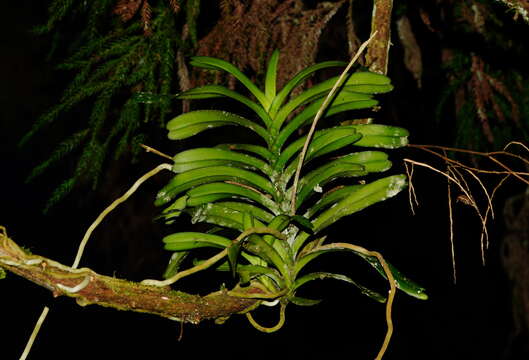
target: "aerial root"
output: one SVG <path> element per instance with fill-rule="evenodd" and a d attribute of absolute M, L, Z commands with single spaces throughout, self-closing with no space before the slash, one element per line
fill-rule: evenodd
<path fill-rule="evenodd" d="M 248 320 L 253 327 L 261 332 L 270 333 L 280 330 L 283 326 L 285 322 L 285 314 L 286 304 L 282 302 L 281 302 L 280 306 L 279 319 L 278 323 L 275 326 L 271 327 L 265 327 L 257 323 L 253 317 L 252 316 L 250 311 L 245 314 Z"/>
<path fill-rule="evenodd" d="M 497 191 L 509 177 L 513 177 L 529 185 L 529 172 L 517 171 L 505 160 L 519 161 L 525 168 L 529 168 L 529 160 L 523 156 L 507 151 L 511 147 L 517 146 L 529 153 L 529 148 L 520 142 L 509 142 L 502 151 L 484 152 L 433 145 L 421 145 L 411 144 L 407 146 L 425 151 L 441 159 L 446 165 L 446 170 L 441 170 L 429 164 L 406 158 L 404 161 L 410 184 L 412 179 L 414 165 L 423 167 L 445 177 L 448 182 L 448 199 L 450 230 L 450 236 L 454 283 L 456 278 L 455 269 L 455 259 L 453 225 L 453 211 L 452 193 L 450 185 L 455 184 L 461 193 L 456 198 L 458 202 L 471 206 L 480 220 L 481 224 L 481 232 L 480 239 L 482 264 L 485 264 L 485 252 L 489 246 L 489 239 L 487 225 L 489 218 L 494 219 L 493 199 Z M 447 152 L 457 153 L 475 157 L 479 157 L 489 160 L 497 169 L 483 169 L 471 166 L 447 156 Z M 467 179 L 476 182 L 487 200 L 482 210 L 476 200 Z M 490 192 L 480 177 L 482 175 L 498 175 L 502 178 Z M 412 203 L 411 194 L 415 195 L 415 191 L 410 186 L 410 204 Z M 408 166 L 412 167 L 410 172 Z M 500 159 L 499 156 L 507 160 Z"/>

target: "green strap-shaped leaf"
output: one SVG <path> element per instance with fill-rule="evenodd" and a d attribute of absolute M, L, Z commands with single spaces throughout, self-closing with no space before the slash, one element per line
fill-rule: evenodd
<path fill-rule="evenodd" d="M 198 186 L 188 191 L 187 194 L 188 198 L 187 203 L 190 206 L 196 206 L 222 199 L 231 198 L 242 198 L 253 201 L 265 207 L 274 213 L 279 213 L 279 206 L 272 200 L 268 197 L 254 190 L 235 184 L 218 182 Z"/>
<path fill-rule="evenodd" d="M 361 134 L 357 134 L 355 129 L 344 126 L 342 127 L 337 127 L 321 130 L 315 132 L 312 140 L 309 145 L 305 158 L 305 163 L 317 157 L 339 149 L 358 140 L 361 136 Z M 303 147 L 306 140 L 306 136 L 303 136 L 291 144 L 283 151 L 274 165 L 275 170 L 282 170 L 287 162 L 296 154 L 300 152 Z M 297 166 L 297 161 L 295 161 L 295 166 Z"/>
<path fill-rule="evenodd" d="M 265 175 L 270 175 L 271 171 L 270 167 L 263 161 L 252 156 L 232 151 L 215 148 L 197 148 L 180 152 L 173 157 L 173 171 L 179 173 L 198 168 L 219 165 L 227 165 L 254 169 L 262 171 Z"/>
<path fill-rule="evenodd" d="M 237 259 L 241 251 L 241 243 L 239 242 L 233 242 L 227 249 L 228 263 L 229 261 L 232 277 L 234 277 L 235 278 L 237 273 L 236 268 L 237 270 Z"/>
<path fill-rule="evenodd" d="M 299 225 L 300 228 L 312 234 L 314 226 L 313 225 L 306 217 L 299 215 L 294 215 L 296 216 L 292 216 L 292 221 L 298 225 Z"/>
<path fill-rule="evenodd" d="M 295 290 L 308 282 L 315 280 L 333 279 L 343 281 L 353 285 L 359 289 L 363 295 L 365 295 L 381 303 L 385 302 L 386 298 L 380 294 L 363 286 L 364 285 L 359 284 L 350 278 L 342 274 L 338 274 L 326 272 L 314 272 L 302 276 L 297 279 L 294 283 L 293 288 Z"/>
<path fill-rule="evenodd" d="M 288 284 L 289 280 L 291 277 L 289 265 L 284 261 L 281 257 L 277 251 L 259 236 L 253 236 L 249 238 L 248 242 L 244 244 L 244 249 L 258 256 L 267 262 L 267 263 L 272 264 L 276 267 L 285 279 Z"/>
<path fill-rule="evenodd" d="M 243 221 L 243 212 L 221 205 L 221 203 L 210 203 L 210 204 L 198 206 L 197 207 L 185 210 L 192 216 L 192 222 L 195 223 L 204 222 L 240 231 L 244 231 L 245 229 Z M 256 219 L 254 219 L 256 226 L 265 226 L 262 222 Z"/>
<path fill-rule="evenodd" d="M 301 179 L 299 183 L 299 190 L 297 194 L 296 207 L 299 208 L 310 195 L 316 192 L 323 193 L 323 186 L 330 182 L 339 178 L 343 178 L 363 176 L 367 174 L 365 167 L 359 164 L 351 162 L 340 162 L 335 161 L 322 166 L 311 172 Z M 292 187 L 289 191 L 293 191 Z"/>
<path fill-rule="evenodd" d="M 341 157 L 326 164 L 310 172 L 301 178 L 298 189 L 297 202 L 298 207 L 314 192 L 323 192 L 322 186 L 338 178 L 362 176 L 372 172 L 380 172 L 385 171 L 390 168 L 391 163 L 387 158 L 387 154 L 377 151 L 367 151 L 354 153 Z M 293 171 L 285 171 L 284 178 L 285 183 L 292 176 Z"/>
<path fill-rule="evenodd" d="M 332 189 L 323 195 L 312 207 L 308 209 L 305 215 L 308 218 L 312 218 L 315 214 L 341 200 L 350 194 L 357 191 L 365 185 L 352 185 L 350 186 L 342 186 Z"/>
<path fill-rule="evenodd" d="M 374 94 L 379 93 L 380 89 L 379 86 L 391 85 L 391 79 L 384 75 L 372 72 L 366 71 L 357 71 L 352 73 L 346 81 L 346 85 L 359 86 L 372 86 L 372 87 L 369 93 L 373 93 Z M 389 89 L 381 92 L 388 92 L 392 90 Z M 368 91 L 366 87 L 366 91 Z"/>
<path fill-rule="evenodd" d="M 191 58 L 190 64 L 193 66 L 215 70 L 220 70 L 225 71 L 231 74 L 245 86 L 255 97 L 261 104 L 265 108 L 269 107 L 268 101 L 265 95 L 262 91 L 257 88 L 253 82 L 236 67 L 232 64 L 226 61 L 210 57 L 200 56 L 196 56 Z"/>
<path fill-rule="evenodd" d="M 237 101 L 243 104 L 255 112 L 267 127 L 271 123 L 271 119 L 263 107 L 239 93 L 219 85 L 205 85 L 205 86 L 194 88 L 177 95 L 177 99 L 186 99 L 190 100 L 197 99 L 203 99 L 223 97 L 227 97 Z"/>
<path fill-rule="evenodd" d="M 290 298 L 289 296 L 289 301 L 296 305 L 301 306 L 313 306 L 318 304 L 321 303 L 321 300 L 317 300 L 300 297 L 295 296 L 291 296 Z"/>
<path fill-rule="evenodd" d="M 252 215 L 255 218 L 266 223 L 272 222 L 274 215 L 267 211 L 261 208 L 251 204 L 241 202 L 227 201 L 225 202 L 218 202 L 217 205 L 222 206 L 226 208 L 231 209 Z M 254 227 L 256 226 L 251 226 Z"/>
<path fill-rule="evenodd" d="M 428 296 L 425 289 L 410 279 L 405 276 L 396 268 L 390 263 L 386 261 L 391 273 L 395 279 L 397 287 L 409 295 L 417 298 L 423 300 L 427 300 Z M 387 276 L 381 264 L 376 257 L 368 257 L 362 254 L 359 254 L 363 257 L 387 280 Z"/>
<path fill-rule="evenodd" d="M 329 105 L 324 115 L 327 117 L 343 112 L 353 110 L 370 108 L 378 104 L 377 100 L 373 99 L 368 95 L 341 91 Z M 278 149 L 282 148 L 287 139 L 295 132 L 302 127 L 311 123 L 323 103 L 324 99 L 320 99 L 307 106 L 304 110 L 287 123 L 280 132 L 274 143 L 273 148 Z"/>
<path fill-rule="evenodd" d="M 273 196 L 277 193 L 269 180 L 253 172 L 243 169 L 226 166 L 211 166 L 211 167 L 195 169 L 178 174 L 163 188 L 158 192 L 155 204 L 156 206 L 163 205 L 167 203 L 180 193 L 189 189 L 203 184 L 228 180 L 248 185 Z"/>
<path fill-rule="evenodd" d="M 297 254 L 297 258 L 301 258 L 302 257 L 309 252 L 316 248 L 321 246 L 325 241 L 327 237 L 328 236 L 322 236 L 322 237 L 312 240 L 305 245 L 301 251 Z M 303 232 L 299 234 L 301 235 L 300 236 L 305 238 L 306 241 L 310 235 L 307 233 Z"/>
<path fill-rule="evenodd" d="M 270 105 L 271 105 L 276 95 L 277 69 L 278 62 L 279 60 L 279 51 L 275 50 L 272 54 L 269 60 L 265 78 L 265 95 Z M 264 110 L 269 110 L 269 107 Z"/>
<path fill-rule="evenodd" d="M 261 146 L 248 144 L 220 144 L 215 147 L 218 148 L 233 151 L 238 151 L 255 154 L 266 160 L 270 163 L 273 161 L 275 156 L 266 148 Z"/>
<path fill-rule="evenodd" d="M 379 261 L 376 257 L 367 256 L 350 248 L 340 247 L 325 248 L 325 246 L 318 247 L 308 252 L 298 260 L 296 264 L 295 273 L 296 274 L 311 261 L 323 254 L 339 251 L 342 252 L 351 252 L 361 257 L 377 270 L 383 277 L 387 279 L 386 275 Z M 392 265 L 386 261 L 391 272 L 395 280 L 396 286 L 401 290 L 407 294 L 422 300 L 426 300 L 428 297 L 425 291 L 425 289 L 406 277 Z"/>
<path fill-rule="evenodd" d="M 327 95 L 327 94 L 335 84 L 339 77 L 334 77 L 316 85 L 300 94 L 278 110 L 277 114 L 270 114 L 273 119 L 272 130 L 274 132 L 279 130 L 289 114 L 297 108 L 302 105 Z M 369 100 L 372 94 L 387 92 L 392 90 L 392 86 L 388 84 L 378 84 L 382 75 L 366 72 L 358 72 L 352 74 L 346 81 L 339 93 L 360 93 L 366 95 Z M 371 77 L 374 84 L 367 83 Z M 362 81 L 358 81 L 360 76 Z"/>
<path fill-rule="evenodd" d="M 310 66 L 302 70 L 298 73 L 289 81 L 285 85 L 277 95 L 274 99 L 269 111 L 270 116 L 274 118 L 278 110 L 284 102 L 288 97 L 292 91 L 296 87 L 309 77 L 313 75 L 313 73 L 319 70 L 332 67 L 345 67 L 347 64 L 341 61 L 327 61 Z"/>
<path fill-rule="evenodd" d="M 271 130 L 273 134 L 274 133 L 278 132 L 281 127 L 283 123 L 292 112 L 300 106 L 323 97 L 329 92 L 337 78 L 332 78 L 315 85 L 309 89 L 304 91 L 279 109 L 276 116 L 273 118 L 273 122 Z M 371 97 L 361 94 L 365 97 L 369 98 Z"/>
<path fill-rule="evenodd" d="M 228 246 L 232 243 L 230 240 L 224 237 L 216 235 L 196 232 L 182 232 L 176 233 L 163 237 L 163 241 L 165 244 L 164 248 L 167 250 L 177 251 L 181 251 L 204 247 L 210 247 L 223 248 Z"/>
<path fill-rule="evenodd" d="M 352 193 L 340 201 L 334 206 L 326 210 L 319 216 L 313 222 L 316 233 L 322 230 L 328 226 L 334 223 L 341 218 L 361 210 L 375 203 L 385 200 L 394 196 L 407 186 L 406 175 L 394 175 L 377 180 L 365 185 L 360 189 Z"/>
<path fill-rule="evenodd" d="M 287 242 L 282 240 L 278 240 L 275 236 L 271 235 L 264 235 L 263 240 L 273 247 L 279 254 L 284 261 L 291 264 L 293 258 L 291 254 L 290 247 Z M 274 229 L 281 232 L 289 225 L 291 221 L 291 217 L 285 214 L 281 214 L 275 217 L 268 223 L 267 227 Z"/>
<path fill-rule="evenodd" d="M 189 251 L 178 251 L 173 253 L 168 264 L 164 273 L 163 276 L 164 279 L 167 279 L 175 275 L 178 271 L 182 262 L 186 258 L 189 253 Z"/>
<path fill-rule="evenodd" d="M 266 266 L 250 264 L 250 265 L 237 263 L 237 273 L 240 275 L 241 283 L 245 283 L 254 279 L 263 276 L 270 278 L 275 283 L 278 288 L 284 287 L 284 283 L 278 271 L 272 268 Z M 230 266 L 227 260 L 215 268 L 215 270 L 220 271 L 230 271 Z M 258 259 L 260 258 L 242 252 L 241 256 L 248 260 L 249 259 Z M 198 265 L 204 262 L 204 260 L 194 260 L 192 265 Z"/>
<path fill-rule="evenodd" d="M 216 127 L 229 125 L 242 126 L 252 130 L 264 139 L 267 143 L 271 143 L 271 138 L 266 129 L 247 119 L 226 111 L 212 110 L 198 110 L 182 114 L 174 118 L 167 123 L 167 128 L 169 131 L 168 139 L 177 140 L 184 139 L 195 135 L 203 131 Z"/>
<path fill-rule="evenodd" d="M 245 238 L 239 240 L 241 241 L 233 241 L 231 245 L 227 249 L 228 260 L 233 277 L 235 277 L 237 272 L 237 261 L 243 244 L 248 238 L 257 237 L 257 234 L 252 234 Z M 252 215 L 248 212 L 242 212 L 242 217 L 243 227 L 245 231 L 251 229 L 255 228 L 256 224 Z"/>
<path fill-rule="evenodd" d="M 305 164 L 314 159 L 318 157 L 343 148 L 344 147 L 349 145 L 354 144 L 358 141 L 361 136 L 360 134 L 355 134 L 350 136 L 344 136 L 335 140 L 335 141 L 329 143 L 321 142 L 317 142 L 318 147 L 308 148 L 313 151 L 305 158 Z M 291 162 L 283 173 L 283 179 L 290 179 L 294 174 L 297 168 L 299 160 L 299 153 L 298 156 Z"/>
<path fill-rule="evenodd" d="M 408 139 L 409 133 L 406 129 L 398 127 L 376 124 L 358 124 L 356 125 L 349 125 L 359 132 L 363 136 L 353 145 L 364 147 L 372 147 L 393 149 L 405 146 L 408 144 Z"/>
<path fill-rule="evenodd" d="M 179 217 L 188 204 L 187 203 L 188 197 L 189 196 L 185 195 L 175 200 L 169 207 L 165 208 L 161 215 L 160 214 L 159 218 L 163 218 L 165 220 L 166 224 L 170 224 L 175 220 L 171 220 L 174 218 Z"/>
<path fill-rule="evenodd" d="M 278 272 L 274 269 L 269 267 L 257 265 L 245 265 L 237 264 L 237 274 L 239 275 L 241 284 L 249 283 L 251 280 L 265 276 L 271 279 L 275 282 L 276 286 L 280 288 L 283 287 L 283 282 Z"/>

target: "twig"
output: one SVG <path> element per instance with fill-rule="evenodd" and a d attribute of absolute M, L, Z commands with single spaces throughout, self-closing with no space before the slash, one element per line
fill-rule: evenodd
<path fill-rule="evenodd" d="M 406 146 L 413 148 L 417 148 L 430 153 L 441 158 L 445 161 L 456 164 L 480 173 L 499 174 L 506 174 L 515 173 L 519 175 L 529 176 L 529 172 L 516 172 L 505 166 L 506 171 L 502 171 L 484 170 L 464 165 L 457 161 L 449 158 L 432 150 L 435 149 L 472 155 L 490 158 L 491 156 L 498 155 L 503 155 L 515 158 L 521 161 L 525 164 L 529 166 L 529 160 L 521 156 L 505 151 L 485 152 L 441 146 L 435 145 L 425 145 L 409 144 Z M 520 180 L 529 185 L 529 181 L 519 177 Z M 522 143 L 514 142 L 510 142 L 507 146 L 512 143 L 520 145 Z M 498 165 L 499 160 L 495 159 L 495 161 Z"/>
<path fill-rule="evenodd" d="M 452 197 L 451 194 L 451 185 L 449 179 L 447 182 L 448 210 L 449 208 L 449 225 L 450 237 L 451 253 L 453 273 L 453 279 L 455 285 L 457 280 L 456 274 L 456 270 L 455 251 L 454 242 L 453 219 Z"/>
<path fill-rule="evenodd" d="M 413 178 L 414 169 L 414 165 L 412 164 L 408 167 L 408 163 L 404 162 L 405 166 L 406 172 L 408 179 L 408 192 L 409 202 L 410 208 L 412 212 L 412 215 L 415 215 L 414 207 L 413 202 L 418 208 L 419 204 L 416 195 L 412 180 Z"/>
<path fill-rule="evenodd" d="M 144 144 L 140 144 L 140 146 L 146 150 L 147 152 L 151 152 L 155 154 L 170 160 L 174 160 L 172 159 L 174 158 L 158 150 Z"/>
<path fill-rule="evenodd" d="M 484 265 L 485 262 L 483 240 L 483 236 L 487 242 L 488 240 L 488 232 L 486 226 L 486 221 L 482 215 L 470 191 L 465 188 L 461 183 L 459 179 L 434 167 L 430 165 L 425 163 L 412 160 L 407 158 L 402 160 L 409 162 L 413 164 L 427 168 L 435 172 L 444 176 L 458 186 L 460 190 L 464 193 L 467 198 L 471 200 L 471 204 L 481 221 L 482 225 L 482 238 L 481 242 L 482 256 L 482 261 Z"/>
<path fill-rule="evenodd" d="M 529 152 L 529 148 L 521 142 L 512 141 L 508 143 L 502 151 L 484 152 L 433 145 L 418 145 L 410 144 L 409 147 L 421 149 L 440 158 L 447 163 L 448 167 L 446 173 L 424 163 L 419 164 L 447 177 L 459 186 L 461 190 L 465 189 L 464 194 L 469 203 L 475 210 L 482 224 L 482 230 L 480 238 L 482 263 L 485 264 L 485 251 L 489 246 L 489 238 L 487 228 L 487 223 L 489 215 L 494 219 L 494 211 L 492 201 L 496 192 L 507 179 L 512 176 L 529 185 L 529 180 L 524 177 L 529 176 L 529 172 L 516 171 L 497 158 L 499 156 L 506 156 L 520 161 L 527 167 L 529 167 L 529 160 L 520 155 L 506 151 L 511 146 L 516 145 L 522 147 L 525 151 Z M 447 151 L 462 153 L 474 156 L 485 157 L 504 170 L 485 170 L 472 167 L 450 158 L 446 154 Z M 470 187 L 460 169 L 477 181 L 484 193 L 487 200 L 487 206 L 483 215 L 478 205 L 471 192 Z M 483 182 L 479 177 L 478 174 L 504 175 L 502 179 L 495 187 L 490 194 Z M 448 203 L 451 207 L 451 196 Z M 404 159 L 406 165 L 409 159 Z M 436 150 L 442 151 L 442 154 Z M 453 237 L 451 233 L 451 242 Z"/>
<path fill-rule="evenodd" d="M 412 164 L 428 168 L 429 169 L 444 176 L 450 180 L 457 185 L 460 189 L 469 199 L 472 198 L 471 194 L 465 189 L 457 179 L 430 165 L 425 163 L 416 161 L 411 159 L 406 158 L 402 160 L 405 162 L 408 162 Z"/>
<path fill-rule="evenodd" d="M 505 146 L 503 150 L 506 151 L 509 146 L 513 145 L 517 145 L 523 147 L 528 153 L 529 151 L 529 147 L 528 147 L 524 144 L 518 141 L 511 141 Z"/>

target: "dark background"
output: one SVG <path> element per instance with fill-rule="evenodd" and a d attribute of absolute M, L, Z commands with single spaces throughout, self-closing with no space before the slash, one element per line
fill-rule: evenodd
<path fill-rule="evenodd" d="M 322 356 L 329 358 L 340 356 L 367 359 L 374 357 L 385 335 L 384 306 L 360 295 L 355 288 L 331 281 L 314 283 L 306 291 L 307 296 L 324 297 L 322 304 L 312 308 L 288 307 L 286 327 L 274 334 L 262 334 L 251 327 L 242 316 L 234 316 L 221 326 L 206 322 L 197 326 L 186 324 L 182 341 L 178 342 L 179 324 L 149 315 L 123 312 L 92 306 L 81 308 L 70 299 L 53 299 L 48 291 L 12 275 L 0 283 L 1 359 L 18 359 L 44 304 L 52 308 L 29 358 L 80 359 L 140 358 L 141 354 L 149 353 L 149 359 L 222 356 L 237 358 L 254 358 Z M 333 235 L 382 252 L 388 260 L 427 289 L 430 299 L 424 302 L 398 292 L 393 310 L 395 332 L 385 359 L 516 359 L 518 355 L 507 353 L 513 327 L 511 318 L 509 285 L 499 261 L 502 218 L 497 218 L 490 228 L 490 248 L 487 254 L 487 265 L 482 267 L 479 241 L 480 227 L 469 206 L 457 205 L 455 221 L 457 274 L 457 284 L 453 285 L 444 179 L 421 171 L 414 180 L 421 204 L 415 216 L 411 216 L 406 193 L 341 223 Z M 53 70 L 54 64 L 46 61 L 48 39 L 31 34 L 30 29 L 46 18 L 46 2 L 19 0 L 4 7 L 0 31 L 0 224 L 6 226 L 9 236 L 36 253 L 70 265 L 85 230 L 100 211 L 129 186 L 138 175 L 152 168 L 159 160 L 146 154 L 138 164 L 113 170 L 116 174 L 113 184 L 103 184 L 100 192 L 79 191 L 62 202 L 48 215 L 42 215 L 42 208 L 51 191 L 70 169 L 58 168 L 28 184 L 24 180 L 43 152 L 49 152 L 66 131 L 58 128 L 40 135 L 26 148 L 18 148 L 17 143 L 38 116 L 56 102 L 67 78 Z M 166 179 L 151 182 L 99 227 L 89 245 L 81 266 L 89 266 L 100 273 L 137 280 L 159 274 L 167 256 L 160 248 L 160 225 L 151 220 L 157 211 L 152 204 L 153 195 Z M 338 256 L 320 262 L 328 270 L 341 270 L 365 284 L 374 284 L 379 291 L 385 291 L 386 285 L 369 267 L 354 257 Z M 438 134 L 430 135 L 424 125 L 418 127 L 412 142 L 435 142 Z M 255 315 L 266 325 L 272 325 L 277 317 L 277 309 L 264 310 Z M 428 111 L 427 89 L 420 95 L 418 118 Z M 392 154 L 397 164 L 399 157 L 419 156 L 408 150 Z M 392 103 L 398 106 L 402 99 L 391 98 Z M 413 105 L 400 106 L 412 113 Z M 502 206 L 500 193 L 498 209 Z"/>

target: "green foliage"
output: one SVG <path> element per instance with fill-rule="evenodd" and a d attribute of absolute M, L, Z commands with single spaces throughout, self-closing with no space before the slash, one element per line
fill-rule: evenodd
<path fill-rule="evenodd" d="M 73 135 L 68 136 L 47 159 L 33 169 L 28 179 L 38 176 L 55 163 L 76 151 L 79 157 L 76 168 L 70 178 L 55 189 L 48 203 L 48 207 L 56 203 L 77 185 L 91 183 L 95 189 L 101 176 L 106 162 L 117 160 L 125 154 L 132 154 L 133 159 L 139 150 L 139 143 L 145 140 L 145 123 L 160 126 L 165 126 L 167 114 L 173 111 L 169 95 L 178 90 L 177 73 L 173 68 L 176 51 L 189 51 L 192 47 L 191 40 L 182 40 L 181 28 L 187 23 L 192 39 L 196 44 L 196 18 L 198 14 L 199 1 L 189 0 L 181 14 L 172 9 L 168 1 L 151 1 L 148 13 L 137 13 L 126 21 L 115 14 L 120 2 L 110 0 L 83 2 L 68 0 L 55 0 L 50 4 L 48 22 L 35 30 L 39 33 L 55 32 L 54 43 L 73 38 L 62 30 L 63 26 L 69 31 L 77 26 L 72 22 L 84 23 L 81 30 L 73 39 L 71 55 L 58 68 L 72 73 L 73 77 L 63 94 L 60 102 L 39 118 L 21 141 L 22 146 L 47 126 L 68 116 L 73 117 L 72 110 L 85 115 L 75 115 L 77 123 Z M 140 90 L 163 96 L 161 101 L 139 104 L 135 96 Z"/>
<path fill-rule="evenodd" d="M 341 219 L 394 196 L 406 187 L 406 176 L 393 175 L 350 185 L 350 178 L 359 179 L 386 171 L 392 166 L 386 153 L 371 149 L 350 153 L 352 147 L 360 147 L 392 149 L 407 145 L 408 131 L 398 127 L 370 124 L 353 124 L 332 127 L 328 121 L 324 129 L 316 131 L 304 159 L 304 169 L 297 188 L 292 182 L 306 136 L 300 134 L 312 120 L 337 78 L 327 80 L 297 95 L 292 95 L 292 90 L 317 70 L 345 65 L 339 62 L 326 62 L 304 69 L 281 89 L 276 89 L 276 75 L 279 53 L 275 52 L 270 59 L 263 92 L 231 64 L 221 60 L 207 57 L 193 57 L 191 63 L 202 68 L 226 71 L 235 77 L 251 94 L 250 98 L 222 87 L 209 85 L 193 89 L 178 95 L 178 99 L 202 99 L 225 97 L 241 102 L 254 115 L 250 118 L 219 110 L 197 110 L 182 114 L 168 122 L 169 138 L 176 140 L 186 139 L 208 130 L 222 126 L 242 127 L 258 136 L 258 144 L 221 144 L 215 147 L 190 149 L 175 154 L 173 170 L 176 174 L 157 194 L 156 205 L 166 207 L 161 216 L 170 223 L 183 214 L 191 216 L 191 222 L 210 224 L 216 233 L 180 232 L 166 236 L 163 240 L 166 249 L 174 252 L 165 275 L 170 278 L 181 264 L 183 257 L 196 249 L 206 247 L 226 249 L 228 261 L 218 266 L 218 270 L 231 270 L 241 284 L 258 283 L 272 294 L 282 294 L 283 304 L 314 305 L 319 301 L 301 298 L 295 294 L 301 286 L 316 279 L 339 279 L 358 287 L 362 293 L 382 302 L 385 298 L 344 275 L 324 272 L 304 273 L 306 265 L 323 254 L 339 251 L 348 251 L 360 256 L 384 276 L 381 264 L 377 258 L 336 243 L 325 244 L 324 229 Z M 358 109 L 369 109 L 379 103 L 372 95 L 392 90 L 388 77 L 368 72 L 356 72 L 349 76 L 326 110 L 325 117 Z M 410 295 L 425 299 L 425 291 L 391 267 L 397 286 Z M 342 184 L 324 193 L 324 188 L 334 181 Z M 295 190 L 296 210 L 292 211 L 291 197 Z"/>

